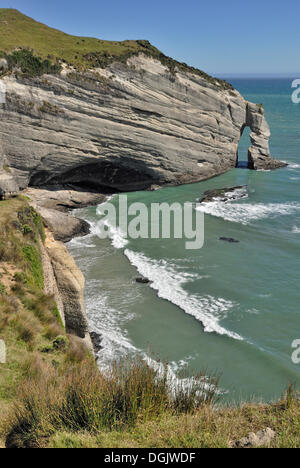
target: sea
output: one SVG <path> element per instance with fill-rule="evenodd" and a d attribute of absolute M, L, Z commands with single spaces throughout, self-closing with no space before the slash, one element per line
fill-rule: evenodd
<path fill-rule="evenodd" d="M 105 369 L 122 357 L 139 355 L 152 365 L 167 361 L 171 373 L 177 380 L 200 373 L 221 375 L 220 392 L 224 401 L 234 402 L 249 401 L 273 401 L 279 398 L 290 384 L 300 385 L 300 364 L 293 359 L 295 340 L 300 340 L 300 268 L 300 105 L 292 102 L 292 78 L 226 78 L 249 101 L 263 104 L 272 135 L 270 145 L 272 156 L 290 164 L 285 168 L 274 171 L 252 171 L 242 167 L 233 169 L 225 174 L 200 183 L 166 188 L 152 192 L 128 192 L 128 202 L 142 202 L 148 206 L 152 203 L 196 202 L 207 190 L 226 187 L 245 186 L 239 199 L 225 202 L 218 199 L 196 208 L 204 212 L 204 247 L 198 250 L 186 250 L 184 239 L 126 239 L 121 230 L 116 228 L 109 239 L 100 239 L 97 234 L 97 226 L 103 206 L 80 209 L 76 214 L 91 223 L 91 232 L 89 236 L 73 239 L 67 246 L 86 278 L 85 298 L 90 328 L 101 335 L 103 348 L 98 355 L 99 368 Z M 247 150 L 250 144 L 249 131 L 245 130 L 239 148 L 239 162 L 247 161 Z M 144 276 L 150 280 L 150 284 L 137 284 L 136 276 Z M 235 238 L 239 243 L 220 242 L 220 237 Z M 117 194 L 109 203 L 118 204 Z"/>

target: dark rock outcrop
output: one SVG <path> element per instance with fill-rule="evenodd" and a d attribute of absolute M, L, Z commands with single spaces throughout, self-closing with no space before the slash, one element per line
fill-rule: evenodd
<path fill-rule="evenodd" d="M 92 342 L 95 354 L 97 355 L 103 348 L 102 343 L 102 336 L 98 333 L 93 331 L 93 332 L 90 333 L 90 335 Z"/>
<path fill-rule="evenodd" d="M 146 278 L 142 277 L 137 277 L 136 280 L 137 283 L 144 284 L 149 284 L 150 282 L 150 280 Z"/>
<path fill-rule="evenodd" d="M 224 188 L 218 189 L 209 190 L 205 192 L 204 191 L 203 197 L 199 200 L 201 204 L 202 203 L 206 203 L 218 200 L 218 201 L 222 201 L 224 202 L 236 200 L 247 197 L 247 191 L 246 193 L 247 186 L 237 186 L 235 187 Z"/>

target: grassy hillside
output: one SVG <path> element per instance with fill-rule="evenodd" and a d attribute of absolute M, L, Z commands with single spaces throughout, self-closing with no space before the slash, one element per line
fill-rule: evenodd
<path fill-rule="evenodd" d="M 0 364 L 0 438 L 3 446 L 5 418 L 12 406 L 16 402 L 21 383 L 32 375 L 38 373 L 39 364 L 54 365 L 59 368 L 67 357 L 71 357 L 73 344 L 65 334 L 54 299 L 43 294 L 44 280 L 41 258 L 41 246 L 44 240 L 44 226 L 41 218 L 28 204 L 25 198 L 21 197 L 12 200 L 0 201 L 0 339 L 4 340 L 7 348 L 7 364 Z"/>
<path fill-rule="evenodd" d="M 98 53 L 107 56 L 120 57 L 125 54 L 134 53 L 144 48 L 135 41 L 113 42 L 100 40 L 95 38 L 79 37 L 66 34 L 58 30 L 49 27 L 30 18 L 16 10 L 10 9 L 0 9 L 0 49 L 9 52 L 18 47 L 32 49 L 43 58 L 58 58 L 77 65 L 86 65 L 88 61 L 84 58 L 87 54 Z"/>
<path fill-rule="evenodd" d="M 170 69 L 170 73 L 174 73 L 175 67 L 186 72 L 192 72 L 204 78 L 213 83 L 218 83 L 223 88 L 232 88 L 232 86 L 224 81 L 213 78 L 202 71 L 179 62 L 171 58 L 166 56 L 146 40 L 128 40 L 120 42 L 110 41 L 106 41 L 94 38 L 72 36 L 58 30 L 49 27 L 30 18 L 16 10 L 10 9 L 0 9 L 0 53 L 5 54 L 9 54 L 17 48 L 27 49 L 33 52 L 35 56 L 50 60 L 52 64 L 62 61 L 74 66 L 80 70 L 96 67 L 104 67 L 114 61 L 126 62 L 130 56 L 142 53 L 155 58 L 159 60 Z"/>

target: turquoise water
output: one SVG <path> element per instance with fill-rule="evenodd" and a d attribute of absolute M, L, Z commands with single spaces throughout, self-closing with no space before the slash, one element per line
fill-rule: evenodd
<path fill-rule="evenodd" d="M 245 169 L 235 169 L 222 176 L 201 183 L 151 192 L 128 193 L 129 201 L 141 201 L 149 205 L 153 202 L 194 202 L 208 189 L 247 184 L 246 198 L 229 203 L 216 202 L 205 206 L 205 244 L 201 250 L 185 250 L 184 240 L 125 240 L 117 233 L 112 240 L 100 240 L 96 234 L 95 223 L 99 218 L 94 207 L 80 211 L 80 215 L 92 223 L 93 229 L 91 236 L 71 241 L 69 248 L 83 271 L 87 280 L 86 295 L 87 311 L 92 329 L 102 334 L 104 348 L 99 355 L 99 366 L 106 366 L 120 356 L 132 353 L 139 353 L 168 361 L 176 376 L 182 371 L 222 372 L 221 386 L 225 393 L 224 398 L 237 401 L 252 398 L 268 400 L 278 398 L 289 383 L 300 384 L 300 366 L 293 363 L 291 359 L 293 340 L 300 339 L 299 278 L 300 215 L 300 107 L 291 102 L 291 80 L 235 80 L 230 81 L 250 101 L 264 104 L 266 115 L 272 131 L 271 150 L 273 156 L 291 163 L 289 167 L 272 172 L 256 172 Z M 246 132 L 240 146 L 240 159 L 245 160 L 249 139 Z M 151 286 L 137 284 L 134 279 L 141 273 L 153 282 Z M 239 240 L 239 245 L 219 241 L 220 236 L 233 237 Z"/>

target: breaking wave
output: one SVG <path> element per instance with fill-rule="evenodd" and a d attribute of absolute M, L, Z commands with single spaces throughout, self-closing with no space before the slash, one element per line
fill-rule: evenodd
<path fill-rule="evenodd" d="M 287 203 L 274 203 L 264 204 L 260 203 L 256 204 L 244 203 L 238 204 L 230 202 L 213 201 L 199 205 L 198 204 L 196 209 L 210 215 L 221 218 L 225 220 L 240 223 L 245 225 L 249 224 L 253 221 L 271 217 L 273 218 L 279 216 L 290 215 L 300 211 L 300 203 L 295 202 Z"/>
<path fill-rule="evenodd" d="M 179 307 L 186 313 L 192 316 L 201 322 L 206 332 L 213 332 L 221 335 L 225 335 L 238 340 L 244 340 L 241 336 L 222 327 L 219 322 L 227 316 L 229 310 L 234 306 L 233 302 L 220 298 L 216 298 L 209 295 L 202 296 L 198 295 L 191 295 L 183 289 L 183 285 L 194 279 L 198 278 L 198 276 L 190 273 L 178 273 L 173 265 L 164 260 L 154 260 L 147 257 L 143 254 L 126 249 L 124 253 L 132 265 L 136 267 L 139 273 L 151 281 L 151 287 L 158 292 L 158 297 L 169 301 Z"/>

